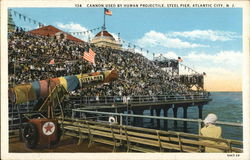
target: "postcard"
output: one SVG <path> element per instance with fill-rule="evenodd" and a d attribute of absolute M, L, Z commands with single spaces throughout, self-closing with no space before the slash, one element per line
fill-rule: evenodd
<path fill-rule="evenodd" d="M 249 47 L 250 26 L 249 21 L 249 1 L 174 1 L 170 0 L 164 1 L 96 1 L 55 1 L 40 0 L 32 1 L 2 0 L 1 6 L 1 159 L 15 159 L 182 159 L 222 159 L 245 160 L 249 159 L 249 95 L 250 87 L 249 70 L 250 66 Z"/>

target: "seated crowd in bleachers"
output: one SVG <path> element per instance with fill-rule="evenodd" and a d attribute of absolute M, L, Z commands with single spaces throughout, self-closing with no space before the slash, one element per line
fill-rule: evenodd
<path fill-rule="evenodd" d="M 9 85 L 16 84 L 29 83 L 33 81 L 69 75 L 73 75 L 81 73 L 87 73 L 112 69 L 116 68 L 119 74 L 119 79 L 108 84 L 100 84 L 96 86 L 86 87 L 74 92 L 74 94 L 80 94 L 86 96 L 111 96 L 156 95 L 176 95 L 176 94 L 180 95 L 193 92 L 189 88 L 179 82 L 179 79 L 158 67 L 151 61 L 142 55 L 138 53 L 113 49 L 108 47 L 99 47 L 86 43 L 82 43 L 59 39 L 55 39 L 54 37 L 38 36 L 21 31 L 17 32 L 9 33 L 8 42 L 9 54 L 8 58 L 9 62 Z M 95 66 L 91 64 L 82 58 L 84 50 L 88 44 L 96 54 L 95 60 L 96 64 Z M 52 59 L 54 59 L 55 64 L 49 64 Z"/>

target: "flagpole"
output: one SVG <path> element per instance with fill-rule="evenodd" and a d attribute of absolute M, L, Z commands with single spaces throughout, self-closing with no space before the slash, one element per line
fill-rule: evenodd
<path fill-rule="evenodd" d="M 106 29 L 105 24 L 105 7 L 104 10 L 104 21 L 103 30 L 105 30 Z"/>

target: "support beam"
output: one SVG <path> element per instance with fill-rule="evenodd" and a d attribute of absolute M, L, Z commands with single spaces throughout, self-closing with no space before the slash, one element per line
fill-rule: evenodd
<path fill-rule="evenodd" d="M 177 115 L 178 107 L 174 107 L 173 110 L 174 118 L 177 118 Z M 177 121 L 174 121 L 174 128 L 177 128 Z"/>
<path fill-rule="evenodd" d="M 164 117 L 168 117 L 168 109 L 170 108 L 165 108 L 163 109 L 164 115 Z M 164 120 L 164 130 L 168 130 L 168 120 Z"/>
<path fill-rule="evenodd" d="M 156 116 L 160 117 L 161 108 L 157 108 L 156 111 Z M 160 129 L 160 119 L 157 119 L 157 128 Z"/>
<path fill-rule="evenodd" d="M 199 119 L 202 119 L 202 117 L 203 105 L 199 105 L 198 107 L 199 111 Z"/>
<path fill-rule="evenodd" d="M 143 127 L 143 118 L 135 117 L 134 118 L 134 125 L 136 126 Z M 137 115 L 143 115 L 143 110 L 139 109 L 135 109 L 134 111 L 133 109 L 133 113 Z"/>
<path fill-rule="evenodd" d="M 134 118 L 132 117 L 126 117 L 126 124 L 128 125 L 132 125 Z M 127 114 L 134 114 L 132 110 L 128 110 Z"/>
<path fill-rule="evenodd" d="M 187 112 L 188 106 L 184 106 L 183 109 L 183 118 L 187 118 Z M 183 128 L 184 132 L 187 132 L 187 121 L 184 121 L 183 124 Z"/>
<path fill-rule="evenodd" d="M 154 109 L 150 108 L 150 115 L 153 116 L 154 116 Z M 153 126 L 154 122 L 154 119 L 151 118 L 151 123 Z"/>

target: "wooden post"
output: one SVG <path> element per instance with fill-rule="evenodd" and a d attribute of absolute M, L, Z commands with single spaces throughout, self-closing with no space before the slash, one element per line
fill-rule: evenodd
<path fill-rule="evenodd" d="M 183 109 L 183 118 L 187 118 L 187 112 L 188 106 L 184 106 Z M 183 127 L 185 128 L 183 128 L 184 132 L 187 132 L 187 121 L 184 121 L 183 123 Z"/>
<path fill-rule="evenodd" d="M 150 106 L 150 115 L 153 116 L 154 116 L 154 108 L 153 110 Z M 154 122 L 154 119 L 152 117 L 151 119 L 151 123 L 153 126 Z"/>
<path fill-rule="evenodd" d="M 157 108 L 156 111 L 156 116 L 160 117 L 161 108 Z M 159 130 L 160 126 L 160 119 L 157 119 L 157 127 Z"/>
<path fill-rule="evenodd" d="M 178 109 L 179 108 L 175 107 L 173 109 L 174 118 L 177 118 L 177 113 Z M 177 121 L 175 119 L 174 124 L 174 128 L 177 128 Z"/>
<path fill-rule="evenodd" d="M 135 117 L 134 118 L 134 122 L 135 126 L 141 126 L 142 128 L 143 124 L 143 118 Z M 133 113 L 136 115 L 143 115 L 143 110 L 139 109 L 135 109 L 134 111 L 133 109 Z"/>
<path fill-rule="evenodd" d="M 163 109 L 164 115 L 164 117 L 168 117 L 168 109 L 170 108 L 165 108 Z M 168 120 L 164 120 L 164 129 L 167 130 L 168 130 Z"/>
<path fill-rule="evenodd" d="M 202 115 L 203 105 L 198 105 L 199 113 L 199 119 L 202 119 Z"/>

